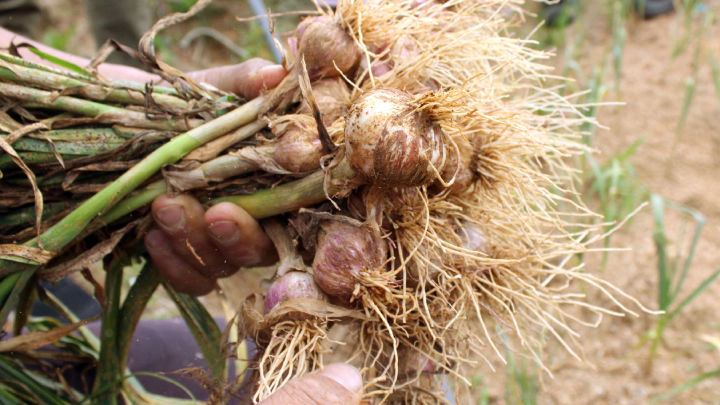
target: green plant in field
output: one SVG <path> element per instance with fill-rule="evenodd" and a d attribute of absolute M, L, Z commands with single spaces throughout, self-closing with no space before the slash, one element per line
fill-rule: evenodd
<path fill-rule="evenodd" d="M 258 57 L 270 60 L 273 56 L 267 46 L 267 43 L 264 38 L 264 32 L 262 27 L 258 21 L 245 22 L 243 26 L 243 32 L 241 36 L 241 45 L 248 53 L 250 58 Z"/>
<path fill-rule="evenodd" d="M 540 20 L 544 20 L 544 28 L 541 33 L 538 43 L 539 49 L 545 49 L 558 46 L 566 42 L 567 32 L 567 28 L 572 22 L 576 20 L 580 14 L 580 1 L 567 0 L 563 2 L 549 5 L 544 4 L 542 9 L 538 16 Z"/>
<path fill-rule="evenodd" d="M 686 391 L 709 379 L 716 378 L 720 379 L 720 368 L 703 373 L 688 381 L 675 387 L 669 391 L 652 399 L 651 403 L 659 403 L 670 399 L 685 391 Z M 704 335 L 700 338 L 711 345 L 720 352 L 720 338 L 708 335 Z"/>
<path fill-rule="evenodd" d="M 600 206 L 600 212 L 603 216 L 603 221 L 610 223 L 605 227 L 608 231 L 619 221 L 628 215 L 643 201 L 647 199 L 647 191 L 637 176 L 630 159 L 640 145 L 645 141 L 643 137 L 634 143 L 626 150 L 613 156 L 602 164 L 598 163 L 592 155 L 586 154 L 585 158 L 590 169 L 585 181 L 588 186 L 586 197 L 588 203 L 596 198 Z M 609 251 L 603 254 L 602 273 L 606 269 Z M 611 234 L 604 239 L 605 249 L 609 248 L 611 240 Z"/>
<path fill-rule="evenodd" d="M 66 355 L 73 355 L 91 360 L 97 365 L 97 373 L 92 395 L 86 396 L 57 381 L 48 378 L 27 368 L 16 356 L 0 354 L 0 404 L 24 404 L 30 399 L 40 399 L 41 403 L 54 405 L 77 404 L 116 404 L 116 398 L 121 393 L 133 403 L 172 404 L 199 404 L 185 388 L 181 386 L 192 400 L 181 400 L 148 394 L 135 377 L 139 375 L 148 375 L 178 384 L 164 376 L 147 373 L 129 374 L 126 365 L 132 335 L 149 299 L 161 284 L 161 277 L 155 268 L 143 260 L 132 260 L 128 255 L 114 261 L 107 269 L 104 289 L 106 298 L 102 319 L 102 328 L 99 340 L 84 326 L 80 326 L 78 335 L 70 334 L 62 328 L 57 320 L 46 318 L 31 318 L 16 315 L 16 330 L 26 327 L 32 332 L 44 334 L 34 340 L 24 335 L 25 345 L 17 348 L 3 346 L 3 352 L 18 350 L 27 358 L 37 357 L 42 360 L 43 351 L 31 351 L 50 342 Z M 227 360 L 221 347 L 221 331 L 210 314 L 196 298 L 175 292 L 171 288 L 164 286 L 168 294 L 176 305 L 197 342 L 210 367 L 210 373 L 215 380 L 224 383 L 227 379 Z M 81 320 L 50 293 L 45 291 L 39 296 L 69 322 L 77 324 Z M 120 296 L 124 273 L 133 268 L 141 268 L 140 273 L 124 298 Z M 33 292 L 22 294 L 21 300 L 34 301 L 38 295 Z M 4 344 L 20 344 L 14 339 L 9 339 Z M 26 288 L 32 291 L 36 288 L 35 284 L 29 284 Z M 17 308 L 27 307 L 21 301 Z"/>
<path fill-rule="evenodd" d="M 167 0 L 167 2 L 173 12 L 177 12 L 184 13 L 188 11 L 191 7 L 197 3 L 197 0 Z"/>
<path fill-rule="evenodd" d="M 509 345 L 507 335 L 500 331 L 500 336 L 505 345 L 505 357 L 507 362 L 506 369 L 505 403 L 509 405 L 537 405 L 540 388 L 539 387 L 538 363 L 534 360 L 520 356 L 511 349 Z"/>
<path fill-rule="evenodd" d="M 42 42 L 46 45 L 52 48 L 62 51 L 67 51 L 68 47 L 68 43 L 75 33 L 78 26 L 72 26 L 67 29 L 63 31 L 58 30 L 53 28 L 46 31 L 43 36 Z"/>
<path fill-rule="evenodd" d="M 490 392 L 488 388 L 482 386 L 483 380 L 483 375 L 476 375 L 471 382 L 473 387 L 478 387 L 479 392 L 477 395 L 477 405 L 488 405 L 490 402 Z"/>
<path fill-rule="evenodd" d="M 594 68 L 590 79 L 586 87 L 587 91 L 584 98 L 584 104 L 587 106 L 583 108 L 584 115 L 589 118 L 596 118 L 603 97 L 608 89 L 603 80 L 604 72 L 603 66 Z M 592 146 L 597 126 L 590 121 L 586 121 L 581 126 L 581 132 L 583 135 L 583 143 L 588 146 Z"/>
<path fill-rule="evenodd" d="M 616 89 L 620 90 L 620 82 L 622 75 L 622 60 L 627 34 L 627 25 L 628 19 L 633 9 L 633 0 L 612 0 L 611 5 L 612 10 L 610 14 L 611 18 L 610 24 L 612 33 L 612 47 L 613 64 L 615 75 Z"/>
<path fill-rule="evenodd" d="M 717 54 L 713 54 L 711 58 L 711 73 L 713 80 L 715 91 L 719 101 L 720 101 L 720 58 Z"/>
<path fill-rule="evenodd" d="M 720 269 L 715 271 L 692 290 L 689 294 L 681 295 L 682 289 L 690 270 L 699 239 L 707 219 L 699 212 L 689 207 L 674 203 L 658 195 L 652 195 L 651 198 L 655 227 L 653 238 L 656 246 L 658 259 L 658 309 L 664 312 L 659 317 L 654 328 L 647 333 L 641 341 L 641 346 L 650 341 L 650 367 L 662 339 L 663 333 L 670 323 L 720 275 Z M 670 239 L 665 229 L 665 215 L 666 207 L 682 215 L 681 225 L 675 233 L 675 255 L 670 254 L 671 247 Z M 683 249 L 686 244 L 686 229 L 690 221 L 695 222 L 687 249 Z"/>
<path fill-rule="evenodd" d="M 694 97 L 699 76 L 699 68 L 707 61 L 710 66 L 716 92 L 720 100 L 720 69 L 716 57 L 712 52 L 712 27 L 716 19 L 716 15 L 710 6 L 701 1 L 695 0 L 680 1 L 681 9 L 679 15 L 683 20 L 683 32 L 680 38 L 675 41 L 671 57 L 673 61 L 688 48 L 695 41 L 695 48 L 692 63 L 691 75 L 685 79 L 684 94 L 674 142 L 671 154 L 672 156 L 683 132 Z"/>
<path fill-rule="evenodd" d="M 162 60 L 167 63 L 171 65 L 175 64 L 177 60 L 173 53 L 170 49 L 171 39 L 166 37 L 162 35 L 157 35 L 154 39 L 154 45 L 158 59 Z"/>
<path fill-rule="evenodd" d="M 507 358 L 508 362 L 507 369 L 507 375 L 505 391 L 505 400 L 508 405 L 533 405 L 537 404 L 539 392 L 539 385 L 536 367 L 534 361 L 524 359 L 517 359 L 515 355 L 508 351 Z"/>

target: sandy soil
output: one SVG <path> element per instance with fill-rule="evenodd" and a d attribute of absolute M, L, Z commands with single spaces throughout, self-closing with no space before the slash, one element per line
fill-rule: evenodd
<path fill-rule="evenodd" d="M 708 62 L 700 67 L 696 93 L 684 131 L 671 158 L 677 124 L 680 116 L 686 79 L 691 75 L 693 53 L 687 52 L 671 62 L 673 36 L 679 29 L 677 16 L 666 16 L 650 21 L 635 21 L 630 24 L 623 58 L 620 91 L 608 94 L 604 101 L 623 100 L 626 106 L 603 108 L 598 119 L 612 129 L 598 131 L 594 145 L 601 151 L 600 160 L 624 151 L 638 139 L 646 138 L 631 160 L 638 175 L 649 191 L 698 210 L 708 218 L 684 291 L 689 291 L 720 267 L 720 159 L 720 101 L 714 90 Z M 649 367 L 649 346 L 638 347 L 641 337 L 655 325 L 656 317 L 643 313 L 622 318 L 607 317 L 598 329 L 577 328 L 584 348 L 585 362 L 576 361 L 554 342 L 549 345 L 547 364 L 554 376 L 543 375 L 544 389 L 539 396 L 540 404 L 646 404 L 654 397 L 700 374 L 720 367 L 720 353 L 701 340 L 702 333 L 720 337 L 720 316 L 718 312 L 720 283 L 716 282 L 706 292 L 687 307 L 668 329 L 653 364 Z M 605 278 L 653 309 L 657 308 L 657 258 L 652 236 L 654 224 L 649 207 L 640 212 L 632 224 L 621 229 L 612 239 L 612 247 L 632 249 L 611 254 Z M 676 404 L 720 404 L 720 381 L 716 378 L 704 382 L 694 389 L 666 402 Z M 581 65 L 589 66 L 599 63 L 597 50 L 607 47 L 610 34 L 601 24 L 587 39 L 592 48 L 583 52 Z M 491 389 L 491 403 L 503 403 L 505 373 L 484 373 L 484 381 Z M 679 229 L 679 216 L 670 214 L 665 232 L 671 237 Z M 600 272 L 600 255 L 591 255 L 587 260 L 589 272 Z M 609 300 L 593 292 L 591 302 L 613 309 Z"/>
<path fill-rule="evenodd" d="M 650 21 L 632 21 L 629 27 L 622 65 L 623 74 L 619 92 L 610 92 L 604 100 L 623 100 L 626 106 L 603 108 L 599 116 L 600 121 L 612 129 L 599 131 L 595 143 L 601 154 L 601 160 L 626 149 L 639 138 L 646 139 L 631 160 L 642 182 L 652 192 L 697 209 L 707 216 L 707 223 L 685 289 L 690 290 L 720 266 L 720 161 L 720 101 L 714 91 L 708 62 L 700 67 L 696 93 L 684 131 L 671 158 L 677 124 L 680 114 L 686 78 L 690 77 L 693 53 L 687 52 L 671 62 L 673 36 L 679 31 L 679 18 L 666 16 Z M 654 324 L 656 317 L 643 313 L 622 318 L 607 317 L 598 329 L 578 328 L 584 348 L 585 362 L 577 361 L 555 343 L 548 344 L 547 364 L 554 376 L 543 375 L 543 389 L 539 396 L 540 404 L 645 404 L 653 397 L 701 373 L 720 367 L 720 353 L 699 339 L 702 333 L 720 337 L 720 316 L 719 311 L 720 281 L 687 308 L 666 331 L 664 343 L 656 356 L 652 368 L 648 368 L 648 346 L 637 348 L 641 338 Z M 612 247 L 632 249 L 612 254 L 606 272 L 607 279 L 651 308 L 657 308 L 657 261 L 652 236 L 654 225 L 650 210 L 646 207 L 630 225 L 620 230 L 612 239 Z M 86 56 L 92 55 L 93 46 L 81 0 L 41 0 L 48 10 L 48 22 L 57 30 L 67 29 L 70 20 L 79 24 L 67 50 Z M 235 61 L 223 48 L 213 42 L 204 41 L 182 52 L 172 44 L 170 49 L 177 51 L 176 65 L 183 69 L 203 68 Z M 708 381 L 668 402 L 678 404 L 720 404 L 720 379 Z M 599 51 L 606 51 L 611 36 L 606 23 L 598 23 L 596 29 L 591 30 L 581 57 L 581 65 L 588 67 L 598 63 Z M 242 42 L 242 34 L 232 16 L 242 14 L 240 2 L 215 2 L 228 10 L 225 15 L 212 17 L 213 25 L 232 39 Z M 504 371 L 493 373 L 483 367 L 484 386 L 489 387 L 491 403 L 504 404 Z M 588 271 L 600 272 L 600 255 L 589 255 Z M 611 308 L 613 303 L 598 294 L 591 292 L 591 302 Z M 671 216 L 666 226 L 671 236 L 679 224 L 678 217 Z M 181 32 L 194 24 L 176 30 L 172 36 L 177 41 Z M 716 38 L 720 38 L 720 31 L 715 25 Z M 718 44 L 713 44 L 714 52 L 718 53 Z M 716 1 L 710 4 L 720 10 Z"/>

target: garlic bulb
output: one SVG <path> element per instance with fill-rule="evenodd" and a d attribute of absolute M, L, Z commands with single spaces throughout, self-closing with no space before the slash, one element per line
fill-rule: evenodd
<path fill-rule="evenodd" d="M 367 92 L 357 99 L 351 107 L 346 119 L 345 134 L 346 155 L 349 163 L 354 170 L 365 177 L 370 183 L 388 187 L 409 187 L 426 185 L 432 182 L 445 167 L 445 144 L 440 125 L 434 123 L 414 106 L 412 95 L 404 91 L 391 88 L 381 88 Z"/>
<path fill-rule="evenodd" d="M 313 276 L 307 273 L 298 271 L 290 271 L 273 282 L 264 300 L 264 312 L 266 315 L 283 302 L 293 299 L 313 299 L 327 302 L 327 297 L 318 287 L 314 280 Z"/>
<path fill-rule="evenodd" d="M 297 57 L 305 59 L 309 78 L 313 80 L 323 77 L 339 76 L 338 68 L 341 72 L 348 72 L 360 62 L 361 54 L 354 40 L 343 27 L 334 22 L 333 18 L 328 16 L 322 16 L 304 20 L 297 28 L 295 38 L 297 45 Z"/>
<path fill-rule="evenodd" d="M 312 90 L 313 94 L 323 118 L 324 124 L 328 127 L 332 125 L 336 120 L 345 115 L 351 103 L 350 92 L 343 78 L 335 77 L 320 80 L 312 84 Z M 297 114 L 313 115 L 313 111 L 306 99 L 303 99 L 297 111 Z"/>
<path fill-rule="evenodd" d="M 383 240 L 376 237 L 367 229 L 335 221 L 326 220 L 321 223 L 321 230 L 318 242 L 318 247 L 313 264 L 315 280 L 322 290 L 330 295 L 346 300 L 350 300 L 357 285 L 361 278 L 362 273 L 378 269 L 385 264 L 387 256 L 387 248 Z"/>
<path fill-rule="evenodd" d="M 281 118 L 286 119 L 283 124 L 274 126 L 273 131 L 276 137 L 275 146 L 273 153 L 273 158 L 277 163 L 288 171 L 297 173 L 318 170 L 320 167 L 320 159 L 325 154 L 325 150 L 319 138 L 315 121 L 312 117 L 303 115 L 289 115 Z"/>

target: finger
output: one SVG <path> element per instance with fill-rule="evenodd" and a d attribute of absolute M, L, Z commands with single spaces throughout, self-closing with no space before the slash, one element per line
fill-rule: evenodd
<path fill-rule="evenodd" d="M 251 99 L 257 97 L 262 91 L 276 87 L 289 73 L 283 67 L 262 59 L 255 58 L 245 62 L 237 66 L 237 71 L 232 74 L 232 78 L 234 81 L 234 92 L 246 98 Z"/>
<path fill-rule="evenodd" d="M 233 273 L 237 269 L 225 260 L 207 234 L 204 219 L 205 210 L 201 204 L 193 197 L 186 195 L 182 195 L 172 198 L 162 195 L 155 199 L 152 205 L 152 215 L 159 228 L 166 234 L 175 252 L 204 276 L 212 278 L 222 277 Z"/>
<path fill-rule="evenodd" d="M 202 275 L 175 253 L 167 236 L 161 231 L 157 229 L 153 229 L 144 237 L 145 245 L 155 265 L 163 278 L 172 287 L 179 292 L 195 296 L 208 294 L 215 287 L 216 283 L 215 281 Z"/>
<path fill-rule="evenodd" d="M 359 405 L 362 397 L 362 379 L 360 374 L 353 366 L 339 363 L 326 366 L 323 370 L 298 378 L 292 379 L 279 390 L 265 400 L 258 405 Z"/>
<path fill-rule="evenodd" d="M 231 203 L 222 203 L 210 208 L 205 214 L 205 222 L 208 233 L 218 249 L 227 261 L 236 268 L 269 265 L 277 262 L 277 253 L 272 242 L 264 232 L 258 222 L 239 206 Z"/>
<path fill-rule="evenodd" d="M 213 68 L 192 73 L 191 75 L 195 80 L 203 81 L 216 87 L 221 90 L 235 93 L 245 98 L 250 99 L 257 97 L 264 90 L 276 87 L 287 75 L 287 71 L 281 66 L 266 60 L 255 58 L 240 64 Z"/>

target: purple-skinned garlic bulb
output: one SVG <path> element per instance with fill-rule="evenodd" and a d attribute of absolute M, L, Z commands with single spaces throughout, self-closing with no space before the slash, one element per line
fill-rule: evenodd
<path fill-rule="evenodd" d="M 326 294 L 322 291 L 316 283 L 312 275 L 304 272 L 296 271 L 290 271 L 274 281 L 269 289 L 264 301 L 264 313 L 267 315 L 280 304 L 291 299 L 312 299 L 327 302 L 328 300 Z"/>
<path fill-rule="evenodd" d="M 322 290 L 328 294 L 349 301 L 353 296 L 356 286 L 365 272 L 376 270 L 385 265 L 387 258 L 387 248 L 385 241 L 373 235 L 373 233 L 364 228 L 351 225 L 337 221 L 326 220 L 321 223 L 321 229 L 318 239 L 318 246 L 313 265 L 315 280 Z"/>
<path fill-rule="evenodd" d="M 309 77 L 312 81 L 322 77 L 334 77 L 351 70 L 360 62 L 361 52 L 350 34 L 330 16 L 321 16 L 305 19 L 296 29 L 294 38 L 290 43 L 295 50 L 298 66 L 300 59 L 304 57 Z"/>

